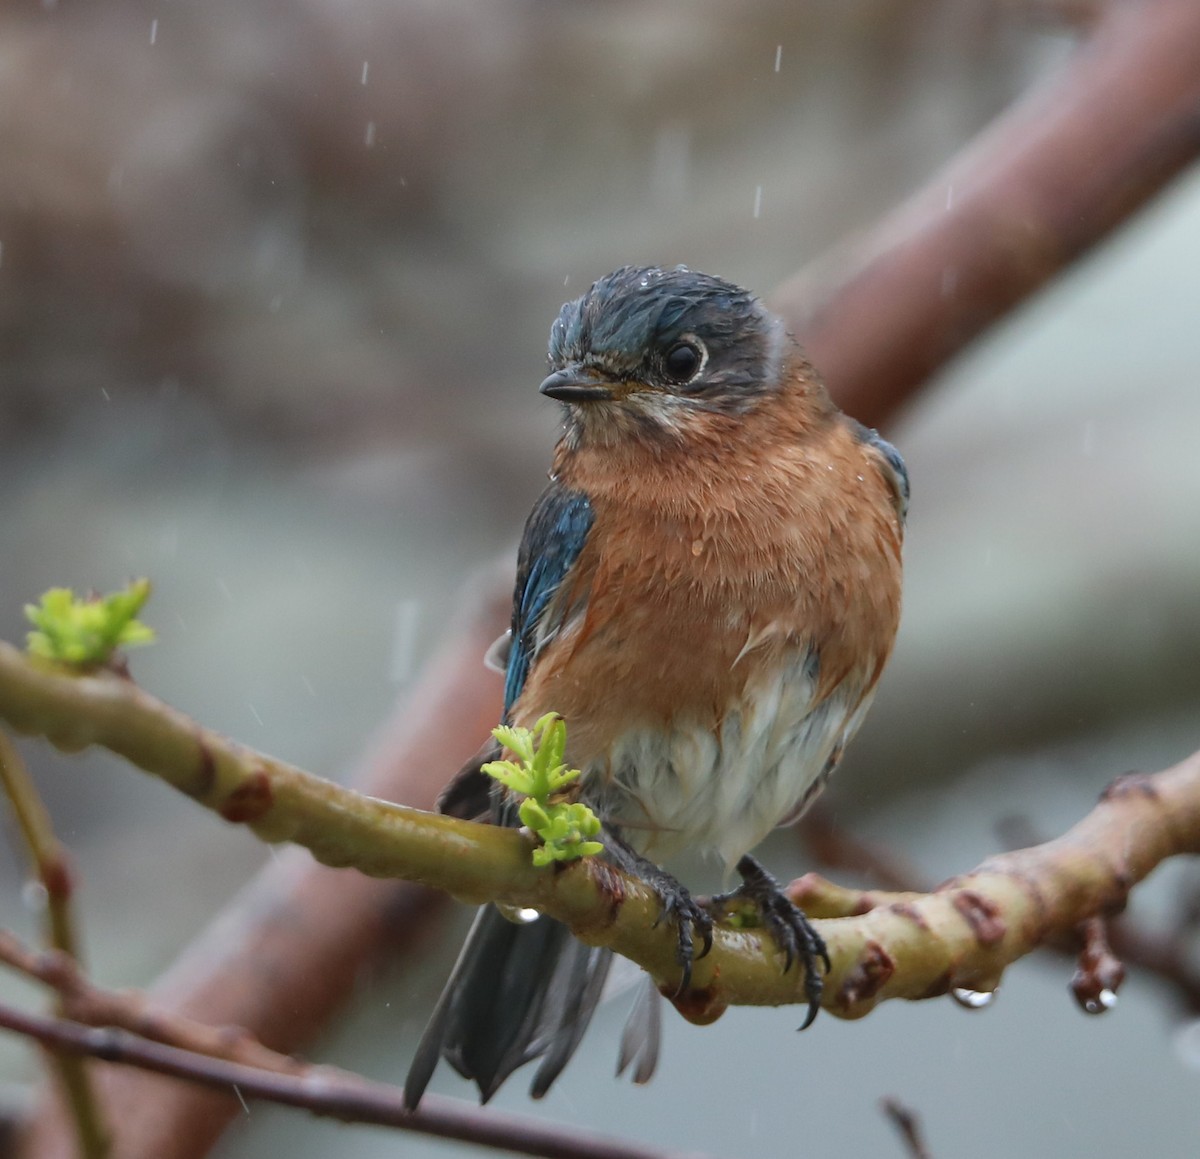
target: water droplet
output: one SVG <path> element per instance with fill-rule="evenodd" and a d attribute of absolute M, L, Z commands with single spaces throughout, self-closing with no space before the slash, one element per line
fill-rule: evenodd
<path fill-rule="evenodd" d="M 1082 1008 L 1089 1014 L 1102 1014 L 1116 1006 L 1118 1001 L 1118 996 L 1112 989 L 1104 988 L 1096 995 L 1085 1000 Z"/>
<path fill-rule="evenodd" d="M 367 122 L 364 138 L 364 143 L 367 148 L 371 148 L 374 146 L 376 137 L 376 126 L 374 120 Z"/>
<path fill-rule="evenodd" d="M 151 20 L 149 42 L 151 46 L 155 45 L 157 40 L 158 24 L 159 23 L 157 18 Z"/>
<path fill-rule="evenodd" d="M 369 61 L 365 60 L 363 62 L 361 76 L 361 82 L 362 86 L 366 86 L 368 83 L 369 67 Z"/>
<path fill-rule="evenodd" d="M 517 920 L 523 924 L 530 924 L 538 920 L 541 915 L 536 909 L 529 907 L 524 907 L 515 911 Z"/>
<path fill-rule="evenodd" d="M 763 185 L 757 185 L 755 191 L 753 215 L 756 220 L 761 216 L 763 189 Z"/>
<path fill-rule="evenodd" d="M 776 46 L 774 66 L 774 73 L 780 73 L 782 54 L 782 43 Z"/>
<path fill-rule="evenodd" d="M 956 1003 L 966 1009 L 973 1010 L 985 1009 L 995 1003 L 997 991 L 977 991 L 966 988 L 959 987 L 951 990 L 951 996 Z"/>

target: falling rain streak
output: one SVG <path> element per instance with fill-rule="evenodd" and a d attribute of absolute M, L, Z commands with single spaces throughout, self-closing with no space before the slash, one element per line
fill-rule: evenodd
<path fill-rule="evenodd" d="M 753 213 L 754 219 L 760 218 L 762 205 L 763 185 L 757 185 L 755 191 Z"/>

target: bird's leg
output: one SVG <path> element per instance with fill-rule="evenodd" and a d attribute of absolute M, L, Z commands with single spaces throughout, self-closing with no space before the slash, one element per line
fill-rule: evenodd
<path fill-rule="evenodd" d="M 699 904 L 676 878 L 632 849 L 615 830 L 605 826 L 606 848 L 609 859 L 621 869 L 647 884 L 657 894 L 662 906 L 656 926 L 667 918 L 677 923 L 677 941 L 676 958 L 683 974 L 675 996 L 683 994 L 690 986 L 693 961 L 709 953 L 712 947 L 713 920 L 708 910 Z M 697 937 L 703 947 L 696 953 Z"/>
<path fill-rule="evenodd" d="M 805 992 L 809 1002 L 808 1013 L 800 1029 L 805 1029 L 812 1023 L 818 1012 L 823 989 L 822 963 L 826 972 L 832 968 L 826 945 L 803 911 L 788 899 L 773 876 L 753 857 L 745 854 L 735 867 L 744 881 L 740 888 L 732 892 L 712 898 L 709 905 L 718 910 L 726 908 L 729 902 L 749 901 L 757 908 L 763 922 L 785 955 L 785 974 L 798 958 L 805 968 Z"/>

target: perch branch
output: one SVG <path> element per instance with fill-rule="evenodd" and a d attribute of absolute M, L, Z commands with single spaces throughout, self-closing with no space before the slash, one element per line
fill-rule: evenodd
<path fill-rule="evenodd" d="M 297 841 L 325 863 L 420 881 L 468 899 L 534 907 L 566 923 L 583 942 L 610 947 L 644 968 L 669 992 L 679 983 L 673 934 L 657 924 L 659 905 L 653 890 L 595 858 L 573 863 L 557 872 L 532 867 L 529 841 L 519 832 L 456 820 L 379 801 L 233 744 L 115 675 L 76 676 L 58 672 L 0 643 L 0 714 L 14 727 L 68 747 L 101 744 L 199 800 L 228 820 L 246 824 L 266 839 Z M 993 990 L 1004 968 L 1051 935 L 1122 907 L 1131 887 L 1170 855 L 1200 852 L 1200 758 L 1199 754 L 1158 776 L 1128 776 L 1116 782 L 1089 816 L 1058 840 L 995 857 L 930 894 L 894 898 L 863 913 L 822 923 L 833 961 L 824 1004 L 836 1014 L 856 1018 L 887 997 L 929 997 L 955 988 Z M 779 952 L 759 930 L 717 930 L 712 953 L 695 964 L 692 989 L 676 1001 L 683 1015 L 698 1022 L 712 1021 L 730 1004 L 780 1004 L 805 1001 L 799 970 L 783 975 Z M 794 900 L 824 913 L 808 878 L 793 888 Z"/>

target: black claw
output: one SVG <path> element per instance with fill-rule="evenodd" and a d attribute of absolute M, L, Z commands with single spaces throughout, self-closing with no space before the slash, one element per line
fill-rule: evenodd
<path fill-rule="evenodd" d="M 751 901 L 757 906 L 764 924 L 784 954 L 786 973 L 798 959 L 805 969 L 804 987 L 808 1003 L 807 1016 L 799 1029 L 806 1029 L 815 1019 L 820 1008 L 824 982 L 820 966 L 827 972 L 831 969 L 831 960 L 826 945 L 805 914 L 786 897 L 773 877 L 753 858 L 748 855 L 739 860 L 737 870 L 744 880 L 738 891 L 713 900 L 717 905 L 733 899 Z"/>
<path fill-rule="evenodd" d="M 606 844 L 609 857 L 617 864 L 634 874 L 654 890 L 661 902 L 661 910 L 655 923 L 656 927 L 666 920 L 675 921 L 677 928 L 676 960 L 681 970 L 681 980 L 675 996 L 683 994 L 690 986 L 694 961 L 708 954 L 713 946 L 713 920 L 709 912 L 693 899 L 688 890 L 670 874 L 634 851 L 615 833 L 609 830 Z M 701 953 L 696 953 L 696 940 L 701 942 Z"/>
<path fill-rule="evenodd" d="M 681 969 L 681 980 L 675 996 L 679 996 L 689 988 L 694 960 L 711 952 L 713 919 L 691 896 L 689 892 L 673 878 L 657 867 L 653 867 L 653 872 L 644 875 L 658 894 L 662 904 L 656 927 L 665 920 L 675 921 L 677 928 L 676 960 Z M 696 934 L 703 945 L 702 952 L 697 955 L 695 951 Z"/>

